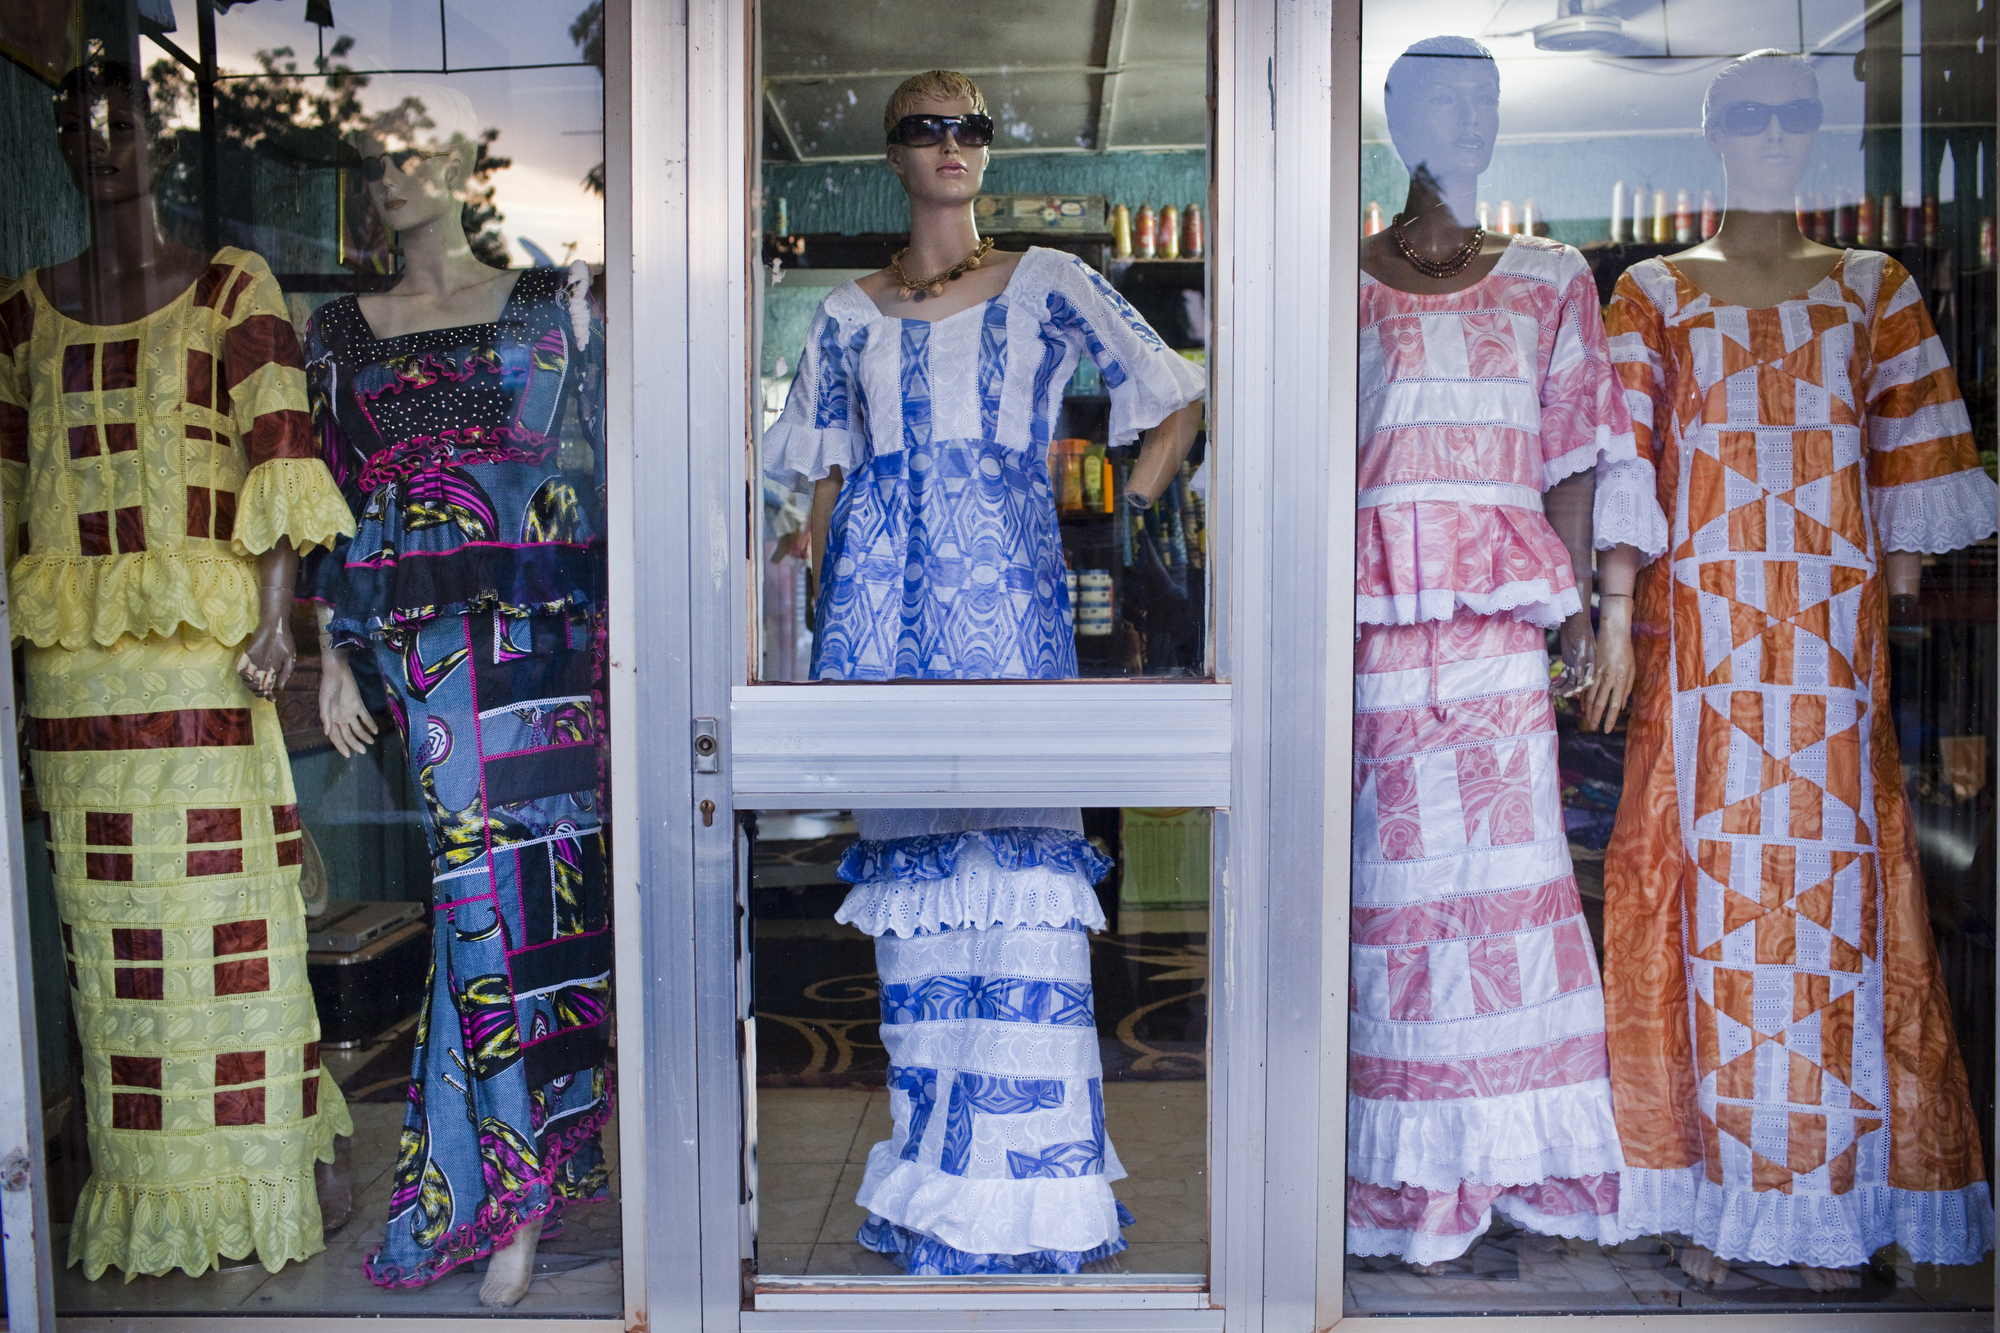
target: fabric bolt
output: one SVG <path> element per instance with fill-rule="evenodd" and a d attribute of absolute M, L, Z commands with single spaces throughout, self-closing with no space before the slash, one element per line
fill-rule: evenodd
<path fill-rule="evenodd" d="M 1076 833 L 1052 827 L 996 827 L 858 842 L 841 865 L 842 878 L 858 881 L 835 918 L 876 935 L 883 1042 L 888 1051 L 893 1136 L 872 1146 L 857 1202 L 871 1213 L 857 1236 L 863 1246 L 894 1256 L 913 1274 L 1069 1273 L 1127 1248 L 1119 1229 L 1133 1220 L 1111 1193 L 1111 1183 L 1126 1175 L 1107 1136 L 1089 959 L 1088 929 L 1104 925 L 1092 885 L 1111 864 Z M 897 919 L 881 910 L 885 897 L 936 905 L 923 919 Z"/>
<path fill-rule="evenodd" d="M 303 833 L 275 707 L 247 692 L 234 669 L 239 650 L 191 627 L 169 636 L 119 639 L 102 648 L 27 647 L 26 668 L 30 753 L 45 820 L 70 997 L 80 1046 L 91 1171 L 72 1224 L 69 1258 L 93 1282 L 114 1266 L 130 1277 L 181 1269 L 192 1276 L 254 1252 L 270 1272 L 325 1249 L 313 1169 L 353 1127 L 337 1085 L 320 1067 L 319 1027 L 305 967 L 306 933 L 298 886 Z"/>
<path fill-rule="evenodd" d="M 257 556 L 285 538 L 302 551 L 328 545 L 354 525 L 311 440 L 300 347 L 278 285 L 259 255 L 225 246 L 191 288 L 157 311 L 121 326 L 90 326 L 70 320 L 46 300 L 35 271 L 17 281 L 0 280 L 0 526 L 9 573 L 13 638 L 74 649 L 195 627 L 228 644 L 246 639 L 257 622 Z"/>
<path fill-rule="evenodd" d="M 1047 455 L 1065 387 L 1081 357 L 1093 360 L 1111 397 L 1110 443 L 1123 445 L 1204 393 L 1203 371 L 1172 352 L 1104 279 L 1082 261 L 1058 251 L 1034 247 L 1020 260 L 1001 295 L 935 322 L 885 317 L 852 281 L 833 291 L 815 317 L 785 409 L 763 438 L 766 475 L 802 487 L 842 468 L 818 609 L 813 666 L 814 679 L 1072 677 L 1077 668 L 1059 526 Z"/>
<path fill-rule="evenodd" d="M 358 532 L 304 572 L 312 596 L 331 605 L 330 634 L 340 648 L 366 647 L 380 667 L 422 810 L 433 863 L 433 955 L 384 1243 L 368 1261 L 368 1276 L 382 1286 L 420 1286 L 506 1245 L 523 1224 L 540 1219 L 551 1236 L 564 1208 L 608 1195 L 600 1132 L 611 1114 L 608 885 L 603 832 L 605 816 L 601 511 L 604 450 L 604 328 L 601 310 L 563 269 L 523 270 L 495 322 L 377 339 L 353 297 L 322 307 L 307 331 L 307 369 L 317 443 L 358 515 Z"/>
<path fill-rule="evenodd" d="M 1978 1131 L 1928 920 L 1889 699 L 1882 550 L 1950 551 L 1996 532 L 1995 486 L 1982 472 L 1950 365 L 1909 274 L 1882 253 L 1850 251 L 1802 297 L 1760 310 L 1719 304 L 1663 260 L 1645 261 L 1622 276 L 1608 315 L 1614 356 L 1672 528 L 1672 555 L 1642 572 L 1635 611 L 1639 664 L 1623 800 L 1606 861 L 1606 958 L 1611 1068 L 1626 1159 L 1620 1214 L 1631 1232 L 1681 1231 L 1726 1259 L 1848 1267 L 1895 1241 L 1917 1262 L 1973 1263 L 1992 1246 L 1993 1220 Z"/>
<path fill-rule="evenodd" d="M 1609 363 L 1592 278 L 1577 251 L 1553 242 L 1517 236 L 1488 276 L 1456 293 L 1411 296 L 1364 276 L 1361 292 L 1361 482 L 1358 556 L 1347 1248 L 1427 1264 L 1461 1255 L 1499 1214 L 1534 1232 L 1616 1241 L 1621 1161 L 1611 1101 L 1600 974 L 1582 911 L 1563 824 L 1545 631 L 1581 606 L 1567 550 L 1541 511 L 1543 490 L 1586 468 L 1598 476 L 1594 542 L 1662 549 L 1665 526 Z"/>
<path fill-rule="evenodd" d="M 377 339 L 353 296 L 327 304 L 307 326 L 306 367 L 318 448 L 359 520 L 357 534 L 307 565 L 301 592 L 336 608 L 330 630 L 337 645 L 359 647 L 384 628 L 496 608 L 509 615 L 567 614 L 602 602 L 601 503 L 603 464 L 604 331 L 601 312 L 592 302 L 587 341 L 576 342 L 562 268 L 536 268 L 521 272 L 496 322 Z"/>
<path fill-rule="evenodd" d="M 418 1024 L 414 1068 L 393 1179 L 387 1237 L 365 1268 L 378 1286 L 421 1286 L 506 1244 L 522 1224 L 542 1218 L 551 1236 L 565 1207 L 609 1197 L 600 1133 L 610 1116 L 609 1053 L 611 943 L 598 765 L 601 731 L 592 695 L 596 674 L 595 617 L 509 617 L 490 612 L 430 620 L 376 646 L 377 660 L 407 753 L 412 784 L 422 795 L 434 877 L 434 954 Z"/>

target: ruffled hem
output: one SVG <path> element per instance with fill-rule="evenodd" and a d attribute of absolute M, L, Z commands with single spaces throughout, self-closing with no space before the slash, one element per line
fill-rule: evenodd
<path fill-rule="evenodd" d="M 1499 1096 L 1403 1101 L 1348 1097 L 1348 1170 L 1354 1180 L 1385 1187 L 1417 1186 L 1432 1190 L 1452 1190 L 1464 1183 L 1501 1186 L 1527 1185 L 1552 1178 L 1572 1179 L 1620 1171 L 1624 1165 L 1608 1080 L 1598 1080 Z"/>
<path fill-rule="evenodd" d="M 835 919 L 875 938 L 888 935 L 907 938 L 955 929 L 988 929 L 998 927 L 1076 927 L 1101 932 L 1108 924 L 1097 895 L 1078 873 L 1047 869 L 1004 871 L 967 856 L 954 876 L 948 880 L 880 882 L 853 886 L 836 912 Z"/>
<path fill-rule="evenodd" d="M 317 459 L 280 458 L 265 462 L 250 470 L 240 493 L 232 546 L 238 554 L 253 557 L 274 548 L 280 538 L 287 538 L 301 554 L 316 548 L 331 548 L 336 538 L 355 534 L 355 520 L 324 463 Z"/>
<path fill-rule="evenodd" d="M 1636 547 L 1647 563 L 1665 553 L 1670 543 L 1670 525 L 1657 499 L 1657 479 L 1652 463 L 1634 457 L 1605 462 L 1598 467 L 1593 503 L 1593 547 L 1602 551 L 1621 544 Z"/>
<path fill-rule="evenodd" d="M 1485 615 L 1509 610 L 1521 619 L 1550 628 L 1581 608 L 1568 551 L 1543 514 L 1532 508 L 1445 498 L 1394 501 L 1367 506 L 1359 516 L 1357 535 L 1357 614 L 1363 623 L 1408 624 L 1451 618 L 1460 605 Z"/>
<path fill-rule="evenodd" d="M 10 576 L 12 638 L 42 647 L 59 646 L 70 649 L 110 645 L 125 635 L 168 635 L 185 626 L 204 631 L 223 644 L 234 644 L 248 637 L 257 624 L 257 567 L 252 559 L 228 554 L 168 550 L 99 557 L 31 553 L 15 563 Z"/>
<path fill-rule="evenodd" d="M 1994 481 L 1982 470 L 1969 470 L 1896 486 L 1870 490 L 1880 550 L 1942 554 L 1977 542 L 2000 530 L 2000 504 Z"/>
<path fill-rule="evenodd" d="M 896 1257 L 907 1274 L 947 1276 L 990 1274 L 1075 1274 L 1087 1265 L 1124 1251 L 1129 1246 L 1123 1235 L 1087 1251 L 1044 1250 L 1021 1254 L 969 1253 L 871 1213 L 857 1233 L 855 1241 L 867 1249 Z M 1116 1204 L 1121 1225 L 1133 1225 L 1137 1220 L 1122 1203 Z"/>
<path fill-rule="evenodd" d="M 1601 479 L 1603 467 L 1637 458 L 1636 437 L 1633 431 L 1614 434 L 1607 425 L 1600 423 L 1595 426 L 1594 435 L 1590 442 L 1544 462 L 1544 490 L 1551 488 L 1562 480 L 1588 469 L 1597 468 Z"/>
<path fill-rule="evenodd" d="M 1861 1265 L 1886 1244 L 1899 1244 L 1915 1262 L 1957 1265 L 1976 1263 L 1994 1246 L 1994 1215 L 1988 1184 L 1983 1181 L 1952 1191 L 1913 1191 L 1862 1185 L 1838 1195 L 1728 1189 L 1710 1183 L 1702 1166 L 1676 1170 L 1628 1169 L 1621 1176 L 1619 1223 L 1628 1236 L 1678 1232 L 1725 1259 L 1773 1265 L 1802 1264 L 1832 1268 Z"/>
<path fill-rule="evenodd" d="M 605 1201 L 610 1197 L 608 1183 L 601 1183 L 588 1194 L 571 1197 L 561 1192 L 563 1167 L 587 1145 L 594 1142 L 613 1114 L 614 1098 L 608 1071 L 605 1098 L 595 1112 L 547 1144 L 546 1159 L 539 1174 L 520 1188 L 496 1197 L 489 1196 L 481 1205 L 476 1219 L 444 1235 L 431 1248 L 432 1257 L 408 1268 L 381 1261 L 385 1245 L 376 1249 L 362 1264 L 370 1283 L 384 1288 L 414 1288 L 426 1286 L 458 1268 L 506 1247 L 523 1226 L 542 1220 L 544 1236 L 553 1236 L 563 1211 L 569 1207 Z M 538 1207 L 524 1207 L 537 1193 L 546 1191 L 547 1199 Z"/>
<path fill-rule="evenodd" d="M 1346 1230 L 1346 1251 L 1360 1257 L 1396 1257 L 1410 1263 L 1427 1264 L 1446 1262 L 1460 1257 L 1492 1227 L 1496 1214 L 1522 1230 L 1539 1234 L 1613 1245 L 1630 1238 L 1613 1215 L 1585 1212 L 1557 1213 L 1537 1208 L 1526 1196 L 1506 1192 L 1493 1199 L 1467 1230 L 1440 1232 L 1363 1226 L 1350 1221 Z"/>
<path fill-rule="evenodd" d="M 85 1279 L 94 1283 L 111 1267 L 121 1268 L 127 1282 L 140 1275 L 159 1276 L 178 1268 L 197 1278 L 224 1259 L 238 1260 L 255 1253 L 267 1271 L 276 1274 L 287 1262 L 306 1259 L 326 1248 L 313 1169 L 309 1165 L 303 1172 L 217 1180 L 155 1188 L 108 1183 L 101 1172 L 92 1174 L 77 1204 L 71 1229 L 68 1265 L 81 1265 Z M 351 1116 L 331 1077 L 323 1072 L 321 1100 L 311 1161 L 333 1162 L 333 1140 L 354 1134 Z"/>
<path fill-rule="evenodd" d="M 1356 595 L 1357 625 L 1409 625 L 1454 619 L 1460 607 L 1487 616 L 1511 613 L 1515 618 L 1545 628 L 1556 628 L 1583 606 L 1574 585 L 1558 592 L 1545 577 L 1507 585 L 1482 594 L 1436 589 L 1385 596 Z"/>
<path fill-rule="evenodd" d="M 1039 827 L 985 828 L 957 833 L 926 834 L 880 841 L 859 841 L 850 846 L 835 873 L 847 883 L 862 884 L 885 880 L 935 880 L 952 878 L 962 854 L 975 847 L 983 849 L 993 864 L 1009 872 L 1041 867 L 1084 875 L 1093 885 L 1111 870 L 1113 863 L 1080 835 L 1063 829 Z"/>
<path fill-rule="evenodd" d="M 806 491 L 838 465 L 845 472 L 852 470 L 861 455 L 855 433 L 845 429 L 817 429 L 799 426 L 781 420 L 768 427 L 763 436 L 764 475 L 790 487 L 794 491 Z"/>
<path fill-rule="evenodd" d="M 1112 1193 L 1111 1184 L 1126 1173 L 1114 1165 L 1104 1174 L 1024 1179 L 972 1178 L 953 1175 L 919 1162 L 894 1159 L 888 1142 L 875 1144 L 856 1202 L 874 1215 L 967 1254 L 1026 1254 L 1036 1252 L 1088 1252 L 1119 1239 L 1121 1226 L 1131 1223 Z"/>

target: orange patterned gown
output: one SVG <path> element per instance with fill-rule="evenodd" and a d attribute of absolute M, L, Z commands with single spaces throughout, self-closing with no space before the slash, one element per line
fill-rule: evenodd
<path fill-rule="evenodd" d="M 1893 1241 L 1919 1262 L 1973 1263 L 1990 1247 L 1993 1222 L 1977 1130 L 1931 936 L 1889 708 L 1882 550 L 1950 551 L 1996 531 L 1995 487 L 1980 469 L 1953 373 L 1909 274 L 1881 253 L 1851 251 L 1804 297 L 1758 311 L 1716 304 L 1662 259 L 1636 265 L 1620 281 L 1606 322 L 1643 456 L 1650 450 L 1673 531 L 1670 555 L 1642 572 L 1637 594 L 1638 672 L 1622 806 L 1607 857 L 1605 981 L 1614 1102 L 1627 1165 L 1621 1180 L 1621 1221 L 1630 1233 L 1682 1232 L 1726 1259 L 1851 1266 Z"/>

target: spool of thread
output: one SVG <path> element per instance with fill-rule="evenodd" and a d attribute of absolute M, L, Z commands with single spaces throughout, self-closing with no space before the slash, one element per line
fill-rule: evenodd
<path fill-rule="evenodd" d="M 1877 245 L 1879 239 L 1876 222 L 1876 206 L 1873 196 L 1863 194 L 1856 207 L 1856 244 L 1864 247 Z"/>
<path fill-rule="evenodd" d="M 1159 257 L 1172 260 L 1180 257 L 1180 217 L 1178 208 L 1170 203 L 1161 210 L 1157 225 L 1157 249 Z"/>
<path fill-rule="evenodd" d="M 1652 240 L 1656 244 L 1664 244 L 1669 242 L 1671 235 L 1667 193 L 1663 189 L 1654 191 L 1653 204 Z"/>
<path fill-rule="evenodd" d="M 1511 200 L 1503 199 L 1500 204 L 1497 230 L 1503 234 L 1513 234 L 1516 229 L 1516 220 L 1514 204 Z"/>
<path fill-rule="evenodd" d="M 1704 190 L 1700 216 L 1700 235 L 1703 240 L 1711 239 L 1719 228 L 1719 215 L 1713 190 Z"/>
<path fill-rule="evenodd" d="M 1203 220 L 1199 206 L 1191 203 L 1183 211 L 1181 251 L 1184 258 L 1195 259 L 1203 258 L 1205 253 L 1205 234 Z M 1380 206 L 1371 203 L 1376 223 L 1376 230 L 1380 230 Z"/>
<path fill-rule="evenodd" d="M 1132 222 L 1129 208 L 1122 203 L 1112 207 L 1110 223 L 1113 240 L 1114 255 L 1119 258 L 1131 258 L 1133 253 Z"/>
<path fill-rule="evenodd" d="M 1692 242 L 1695 236 L 1695 222 L 1690 191 L 1681 188 L 1676 197 L 1674 220 L 1674 239 L 1676 243 L 1685 244 Z"/>
<path fill-rule="evenodd" d="M 1141 204 L 1134 222 L 1133 253 L 1137 258 L 1150 259 L 1155 257 L 1157 250 L 1157 222 L 1155 213 L 1150 204 Z"/>
<path fill-rule="evenodd" d="M 1520 223 L 1520 234 L 1534 236 L 1537 219 L 1537 206 L 1534 199 L 1530 198 L 1523 201 Z"/>
<path fill-rule="evenodd" d="M 1384 228 L 1383 214 L 1379 202 L 1370 200 L 1364 210 L 1362 226 L 1364 237 L 1379 234 Z M 1198 219 L 1198 215 L 1194 212 L 1194 206 L 1191 205 L 1189 211 L 1191 219 Z"/>
<path fill-rule="evenodd" d="M 1940 229 L 1939 201 L 1935 195 L 1924 195 L 1922 203 L 1922 233 L 1923 243 L 1927 246 L 1935 246 L 1939 243 Z"/>
<path fill-rule="evenodd" d="M 1477 223 L 1482 229 L 1492 230 L 1492 212 L 1491 205 L 1486 201 L 1482 200 L 1477 203 L 1476 208 Z"/>
<path fill-rule="evenodd" d="M 1614 182 L 1609 227 L 1611 242 L 1618 243 L 1627 242 L 1630 238 L 1627 226 L 1628 208 L 1626 183 L 1622 180 Z"/>

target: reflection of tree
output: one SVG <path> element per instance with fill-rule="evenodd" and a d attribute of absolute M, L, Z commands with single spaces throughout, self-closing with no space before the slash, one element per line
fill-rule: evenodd
<path fill-rule="evenodd" d="M 604 43 L 604 0 L 592 0 L 569 28 L 574 43 L 580 48 L 585 61 L 595 66 L 602 78 L 605 68 Z M 583 184 L 592 192 L 602 196 L 605 191 L 605 163 L 601 161 L 586 174 Z"/>
<path fill-rule="evenodd" d="M 354 150 L 343 147 L 344 137 L 359 130 L 414 143 L 418 131 L 435 127 L 420 99 L 411 96 L 375 113 L 363 108 L 358 94 L 370 80 L 341 61 L 355 43 L 351 36 L 342 36 L 304 72 L 289 46 L 258 52 L 259 75 L 219 80 L 215 87 L 215 126 L 222 169 L 217 184 L 224 218 L 249 219 L 257 216 L 252 170 L 232 171 L 230 160 L 258 159 L 293 172 L 295 183 L 306 170 L 359 166 Z M 155 109 L 163 125 L 158 148 L 174 150 L 174 167 L 162 183 L 161 198 L 170 213 L 199 214 L 201 197 L 199 129 L 192 124 L 198 91 L 190 74 L 176 62 L 161 58 L 150 67 L 147 77 Z M 506 243 L 497 225 L 505 219 L 495 204 L 492 174 L 511 166 L 511 159 L 490 152 L 500 130 L 489 127 L 480 134 L 462 219 L 475 255 L 492 266 L 507 267 Z M 388 261 L 388 239 L 369 209 L 350 210 L 350 225 L 360 224 L 348 247 L 350 265 L 367 268 L 371 251 Z M 364 199 L 358 175 L 349 182 L 350 198 Z M 464 135 L 454 134 L 452 144 L 465 142 Z"/>

